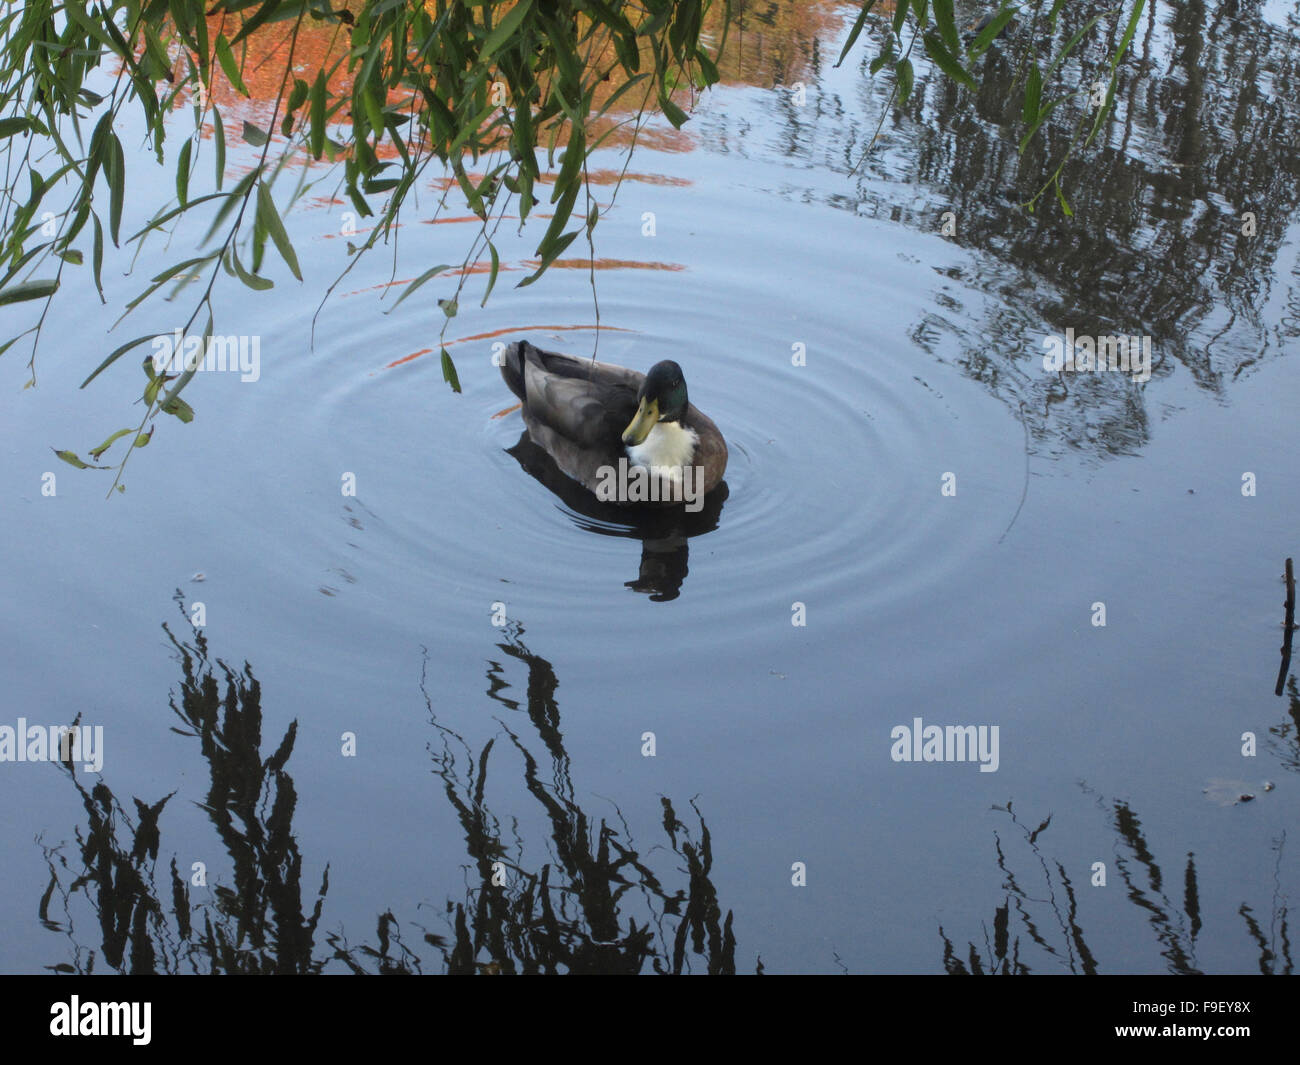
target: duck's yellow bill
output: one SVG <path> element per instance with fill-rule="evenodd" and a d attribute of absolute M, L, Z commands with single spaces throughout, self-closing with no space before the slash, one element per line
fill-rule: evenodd
<path fill-rule="evenodd" d="M 646 438 L 654 426 L 659 420 L 659 412 L 657 400 L 648 400 L 642 397 L 636 414 L 622 435 L 622 440 L 625 445 L 634 446 L 641 444 Z"/>

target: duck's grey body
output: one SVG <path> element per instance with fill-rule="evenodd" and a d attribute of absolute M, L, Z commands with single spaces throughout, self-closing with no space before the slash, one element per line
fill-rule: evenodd
<path fill-rule="evenodd" d="M 511 391 L 522 401 L 522 414 L 532 440 L 549 454 L 564 473 L 594 492 L 608 469 L 618 469 L 620 459 L 628 460 L 630 452 L 645 453 L 646 448 L 627 448 L 622 440 L 637 416 L 646 375 L 620 366 L 543 351 L 523 340 L 507 347 L 501 373 Z M 721 482 L 728 456 L 726 444 L 713 421 L 688 402 L 684 413 L 658 423 L 650 432 L 670 438 L 680 449 L 686 433 L 697 437 L 689 463 L 702 471 L 704 494 Z"/>

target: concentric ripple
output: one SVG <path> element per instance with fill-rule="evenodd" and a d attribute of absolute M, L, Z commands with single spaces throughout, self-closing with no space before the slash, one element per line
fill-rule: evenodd
<path fill-rule="evenodd" d="M 768 254 L 754 256 L 755 234 L 712 233 L 706 242 L 688 233 L 660 243 L 660 257 L 693 262 L 690 271 L 604 272 L 600 291 L 600 359 L 645 369 L 660 358 L 675 357 L 685 367 L 692 401 L 716 421 L 729 442 L 728 495 L 711 529 L 660 529 L 649 539 L 682 570 L 675 595 L 640 595 L 645 534 L 617 515 L 584 514 L 527 473 L 507 451 L 519 441 L 523 423 L 492 359 L 493 345 L 525 338 L 543 348 L 589 356 L 595 335 L 591 294 L 584 271 L 558 271 L 540 286 L 502 293 L 460 328 L 474 338 L 451 344 L 464 394 L 454 395 L 443 381 L 436 336 L 409 338 L 412 316 L 384 316 L 360 293 L 343 309 L 327 309 L 314 352 L 301 345 L 279 360 L 237 415 L 241 432 L 257 434 L 269 423 L 300 446 L 293 483 L 312 486 L 292 513 L 299 528 L 279 531 L 265 560 L 280 575 L 393 620 L 407 618 L 451 638 L 466 625 L 481 625 L 498 601 L 515 615 L 590 632 L 592 647 L 637 636 L 651 611 L 687 610 L 692 624 L 727 626 L 734 634 L 803 602 L 825 619 L 850 624 L 905 600 L 933 593 L 976 552 L 995 544 L 1014 514 L 1024 483 L 1023 438 L 1011 412 L 911 341 L 908 329 L 934 310 L 935 266 L 889 251 L 887 223 L 845 218 L 811 206 L 805 233 L 773 232 Z M 688 195 L 691 219 L 738 217 L 763 206 L 759 195 L 696 187 L 653 190 L 659 200 Z M 603 231 L 610 257 L 634 261 L 638 235 L 615 214 Z M 825 276 L 824 248 L 835 247 L 843 287 L 800 285 L 799 277 Z M 316 381 L 314 403 L 294 399 L 304 377 Z M 289 491 L 286 481 L 250 484 L 250 492 Z M 245 496 L 251 513 L 285 506 Z M 961 254 L 935 239 L 935 258 Z M 356 477 L 355 498 L 340 489 L 346 474 Z"/>

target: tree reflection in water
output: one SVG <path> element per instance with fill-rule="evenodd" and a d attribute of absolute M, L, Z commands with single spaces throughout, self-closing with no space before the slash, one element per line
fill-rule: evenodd
<path fill-rule="evenodd" d="M 658 857 L 674 855 L 672 867 L 659 870 L 632 842 L 629 830 L 593 818 L 577 801 L 555 693 L 559 683 L 549 662 L 527 649 L 517 625 L 498 649 L 526 669 L 526 703 L 511 700 L 502 663 L 488 663 L 489 696 L 508 710 L 526 713 L 529 729 L 500 727 L 522 763 L 524 790 L 550 825 L 550 861 L 529 866 L 518 834 L 507 840 L 484 795 L 496 737 L 476 751 L 457 733 L 437 720 L 423 674 L 420 682 L 437 742 L 430 746 L 435 772 L 461 825 L 474 882 L 462 898 L 445 902 L 446 933 L 432 932 L 387 910 L 378 916 L 373 940 L 352 947 L 343 933 L 321 933 L 320 922 L 329 887 L 328 866 L 314 895 L 302 887 L 303 858 L 292 826 L 298 797 L 287 767 L 298 732 L 294 721 L 270 756 L 263 756 L 261 688 L 247 662 L 240 671 L 210 655 L 207 637 L 197 628 L 183 641 L 163 626 L 183 672 L 179 692 L 168 697 L 182 736 L 198 739 L 209 773 L 209 788 L 200 802 L 229 859 L 233 886 L 217 883 L 203 900 L 173 859 L 159 871 L 163 815 L 175 791 L 151 805 L 135 798 L 132 813 L 102 780 L 88 789 L 70 763 L 62 766 L 82 800 L 87 822 L 76 831 L 76 845 L 43 846 L 51 876 L 38 905 L 45 927 L 68 938 L 71 957 L 49 967 L 58 972 L 187 973 L 317 973 L 339 966 L 356 973 L 639 973 L 734 972 L 736 944 L 731 910 L 724 913 L 711 879 L 713 861 L 710 832 L 693 801 L 695 828 L 682 821 L 668 798 L 662 798 L 665 846 L 652 848 Z M 87 908 L 99 924 L 96 947 L 76 926 Z M 404 942 L 403 927 L 421 932 L 418 944 Z"/>

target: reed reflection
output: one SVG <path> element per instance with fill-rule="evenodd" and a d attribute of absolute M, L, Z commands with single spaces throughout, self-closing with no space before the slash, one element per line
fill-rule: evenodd
<path fill-rule="evenodd" d="M 163 844 L 192 855 L 215 853 L 207 839 L 178 840 L 164 822 L 182 788 L 153 801 L 120 799 L 104 779 L 88 786 L 71 763 L 61 766 L 82 802 L 85 819 L 72 844 L 42 845 L 50 875 L 37 906 L 43 926 L 68 940 L 68 952 L 48 968 L 70 973 L 313 974 L 340 969 L 356 973 L 733 973 L 737 964 L 733 914 L 722 907 L 714 882 L 710 831 L 694 801 L 687 817 L 661 797 L 663 839 L 646 848 L 636 843 L 620 810 L 598 818 L 583 806 L 563 739 L 555 669 L 523 643 L 523 627 L 513 626 L 486 666 L 487 696 L 513 720 L 477 747 L 435 714 L 426 657 L 419 684 L 433 737 L 429 747 L 433 768 L 459 824 L 472 881 L 462 897 L 445 899 L 438 929 L 419 916 L 419 905 L 377 911 L 373 934 L 351 939 L 346 930 L 322 931 L 329 884 L 328 864 L 316 888 L 308 887 L 295 825 L 297 790 L 288 767 L 299 731 L 295 720 L 272 750 L 263 750 L 262 689 L 249 663 L 238 669 L 213 655 L 200 628 L 181 638 L 162 625 L 181 672 L 178 690 L 168 696 L 176 735 L 197 742 L 208 772 L 206 790 L 192 797 L 214 831 L 227 868 L 185 869 Z M 527 838 L 522 826 L 532 818 L 544 826 L 544 841 Z M 460 849 L 451 839 L 436 841 L 447 859 Z M 447 873 L 442 864 L 428 872 L 433 882 Z M 549 852 L 545 860 L 531 856 L 536 845 Z"/>

